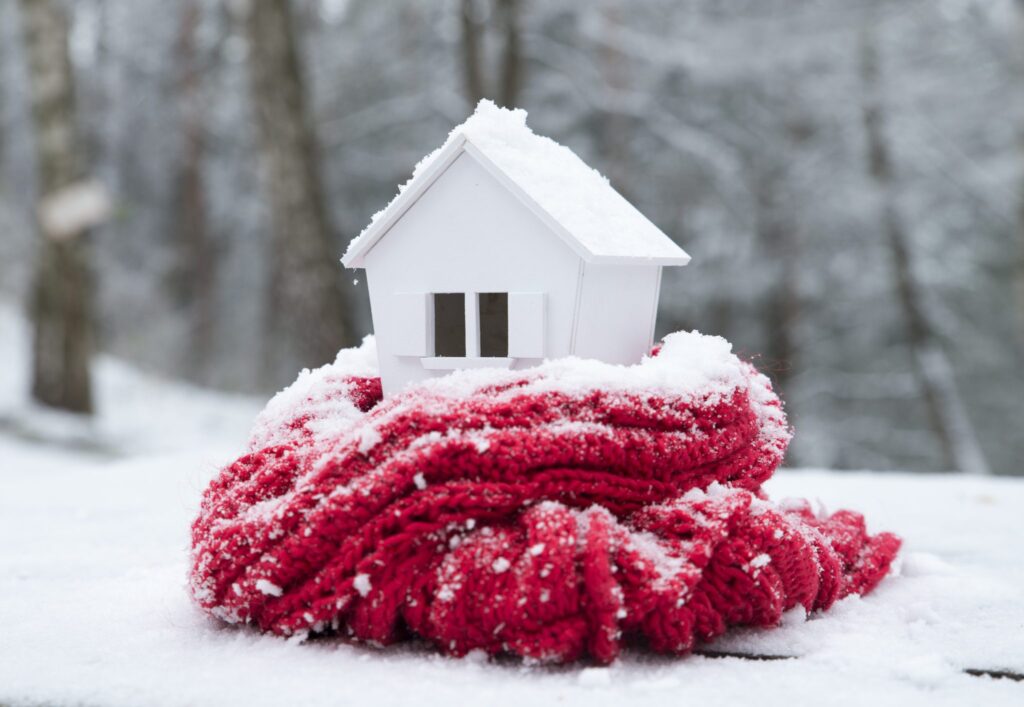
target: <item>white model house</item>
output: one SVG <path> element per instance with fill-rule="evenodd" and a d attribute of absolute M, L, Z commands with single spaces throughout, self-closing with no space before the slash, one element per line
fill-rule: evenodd
<path fill-rule="evenodd" d="M 365 268 L 384 392 L 390 395 L 410 382 L 464 368 L 488 366 L 523 369 L 545 359 L 572 355 L 623 364 L 638 362 L 652 344 L 662 266 L 687 264 L 690 257 L 569 149 L 528 129 L 524 110 L 504 110 L 483 100 L 470 118 L 453 131 L 443 146 L 422 161 L 397 196 L 350 245 L 342 260 L 347 267 Z"/>

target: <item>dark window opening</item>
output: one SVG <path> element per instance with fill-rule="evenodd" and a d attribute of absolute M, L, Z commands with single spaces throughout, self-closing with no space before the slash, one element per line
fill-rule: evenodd
<path fill-rule="evenodd" d="M 508 357 L 508 293 L 478 293 L 480 336 L 480 356 L 485 357 Z"/>
<path fill-rule="evenodd" d="M 464 357 L 466 353 L 465 308 L 465 295 L 461 293 L 439 293 L 433 295 L 434 311 L 434 340 L 435 356 L 444 357 Z"/>

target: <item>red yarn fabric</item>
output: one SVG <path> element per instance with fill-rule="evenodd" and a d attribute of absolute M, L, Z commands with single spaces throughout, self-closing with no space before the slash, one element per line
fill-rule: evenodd
<path fill-rule="evenodd" d="M 427 382 L 382 401 L 379 379 L 372 375 L 372 344 L 304 377 L 268 405 L 255 430 L 249 452 L 221 471 L 206 491 L 193 530 L 192 594 L 202 608 L 225 621 L 250 623 L 279 635 L 343 632 L 359 640 L 385 644 L 416 634 L 455 656 L 477 649 L 543 661 L 569 661 L 586 656 L 601 664 L 615 660 L 624 641 L 638 639 L 657 651 L 681 654 L 737 625 L 772 627 L 789 608 L 826 609 L 840 597 L 869 591 L 885 576 L 901 542 L 891 534 L 868 535 L 862 516 L 847 510 L 819 518 L 806 503 L 771 504 L 759 489 L 780 463 L 790 436 L 780 404 L 765 378 L 733 356 L 723 341 L 690 333 L 668 336 L 658 354 L 631 368 L 576 361 L 553 362 L 522 372 L 472 371 Z"/>

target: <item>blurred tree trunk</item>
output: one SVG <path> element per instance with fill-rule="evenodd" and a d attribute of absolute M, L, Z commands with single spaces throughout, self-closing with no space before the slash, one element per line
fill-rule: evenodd
<path fill-rule="evenodd" d="M 468 103 L 474 107 L 483 98 L 493 98 L 498 104 L 508 108 L 516 107 L 523 81 L 523 63 L 522 58 L 520 20 L 521 0 L 494 0 L 496 24 L 503 41 L 497 81 L 489 82 L 484 60 L 485 26 L 480 22 L 477 0 L 460 0 L 459 8 L 461 61 L 464 92 Z M 496 86 L 496 91 L 489 88 Z"/>
<path fill-rule="evenodd" d="M 1014 286 L 1016 294 L 1017 335 L 1018 347 L 1022 355 L 1024 355 L 1024 177 L 1020 180 L 1017 210 L 1017 226 L 1016 269 Z M 1020 143 L 1018 150 L 1021 162 L 1024 162 L 1024 129 L 1021 129 L 1022 135 L 1018 139 Z"/>
<path fill-rule="evenodd" d="M 197 32 L 202 16 L 199 0 L 187 0 L 181 8 L 180 25 L 175 51 L 179 71 L 178 90 L 181 119 L 182 149 L 179 157 L 174 236 L 178 246 L 179 257 L 173 285 L 176 295 L 188 314 L 190 331 L 186 375 L 194 381 L 207 384 L 214 331 L 214 282 L 217 255 L 209 234 L 203 170 L 205 155 L 205 119 L 202 91 L 202 65 L 197 45 Z"/>
<path fill-rule="evenodd" d="M 780 170 L 767 170 L 755 176 L 754 195 L 757 208 L 755 219 L 756 236 L 767 263 L 777 275 L 766 300 L 765 318 L 766 328 L 766 343 L 765 352 L 774 384 L 782 397 L 787 397 L 797 354 L 795 329 L 799 318 L 800 308 L 797 286 L 799 255 L 795 228 L 788 218 L 781 203 L 780 186 L 785 178 Z"/>
<path fill-rule="evenodd" d="M 316 367 L 333 360 L 339 348 L 350 343 L 347 335 L 346 310 L 341 287 L 341 267 L 331 237 L 318 163 L 315 138 L 308 113 L 295 26 L 288 0 L 261 0 L 251 3 L 248 21 L 249 56 L 253 108 L 255 113 L 273 221 L 271 244 L 271 276 L 268 294 L 267 351 L 267 376 L 275 386 L 290 380 L 300 366 Z"/>
<path fill-rule="evenodd" d="M 1018 242 L 1017 247 L 1017 263 L 1015 277 L 1017 328 L 1017 336 L 1020 350 L 1024 353 L 1024 178 L 1021 178 L 1019 189 L 1017 223 Z M 1017 90 L 1024 90 L 1024 0 L 1017 0 L 1015 4 L 1017 12 L 1017 32 L 1018 40 L 1015 45 L 1017 65 Z M 1021 127 L 1018 137 L 1018 150 L 1021 162 L 1024 162 L 1024 126 Z"/>
<path fill-rule="evenodd" d="M 9 128 L 5 121 L 0 120 L 0 197 L 3 193 L 3 182 L 5 175 L 5 170 L 7 143 L 7 132 Z M 0 91 L 0 116 L 5 116 L 4 105 L 5 95 L 3 91 Z"/>
<path fill-rule="evenodd" d="M 477 18 L 477 9 L 475 0 L 460 0 L 459 12 L 461 33 L 460 38 L 461 60 L 464 90 L 467 101 L 471 106 L 475 106 L 485 95 L 481 50 L 481 28 Z"/>
<path fill-rule="evenodd" d="M 867 142 L 869 174 L 875 186 L 880 204 L 883 229 L 890 253 L 894 285 L 903 314 L 912 362 L 934 432 L 941 446 L 944 464 L 949 468 L 966 473 L 986 474 L 990 472 L 958 390 L 953 369 L 937 337 L 926 308 L 925 294 L 916 279 L 910 238 L 897 204 L 898 186 L 885 130 L 880 59 L 875 32 L 876 18 L 868 11 L 862 26 L 860 68 L 864 94 L 863 123 Z"/>
<path fill-rule="evenodd" d="M 508 108 L 516 107 L 522 82 L 522 72 L 521 43 L 519 23 L 520 0 L 497 0 L 504 43 L 502 55 L 500 91 L 498 95 L 499 103 Z"/>
<path fill-rule="evenodd" d="M 604 41 L 598 52 L 600 73 L 603 80 L 602 90 L 607 92 L 600 104 L 613 108 L 600 111 L 597 117 L 602 152 L 605 159 L 604 171 L 612 185 L 628 200 L 632 200 L 632 189 L 628 176 L 633 173 L 629 159 L 629 118 L 616 108 L 623 94 L 630 90 L 627 59 L 619 49 L 622 23 L 621 7 L 607 2 L 601 12 Z"/>
<path fill-rule="evenodd" d="M 89 364 L 92 344 L 91 297 L 84 228 L 53 229 L 51 219 L 39 218 L 40 237 L 32 292 L 31 315 L 34 324 L 32 394 L 39 403 L 76 412 L 92 412 L 92 400 Z M 34 131 L 38 197 L 41 209 L 48 201 L 79 182 L 82 176 L 77 131 L 75 123 L 73 75 L 68 52 L 68 18 L 60 0 L 20 0 L 22 26 L 28 69 Z"/>

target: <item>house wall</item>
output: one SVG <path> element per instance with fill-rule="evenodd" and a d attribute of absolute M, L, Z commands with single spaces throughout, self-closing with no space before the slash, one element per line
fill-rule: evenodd
<path fill-rule="evenodd" d="M 418 356 L 399 356 L 394 353 L 410 322 L 407 300 L 400 293 L 435 292 L 541 292 L 545 293 L 544 356 L 552 358 L 570 354 L 582 261 L 576 253 L 545 226 L 534 213 L 484 169 L 473 156 L 463 152 L 367 253 L 365 266 L 385 395 L 393 393 L 412 381 L 449 373 L 444 370 L 427 370 Z M 541 359 L 515 359 L 513 369 L 537 364 Z"/>
<path fill-rule="evenodd" d="M 638 362 L 651 348 L 660 284 L 660 265 L 608 264 L 584 263 L 580 294 L 580 306 L 574 339 L 573 353 L 577 356 L 602 360 L 610 363 L 629 364 Z"/>

